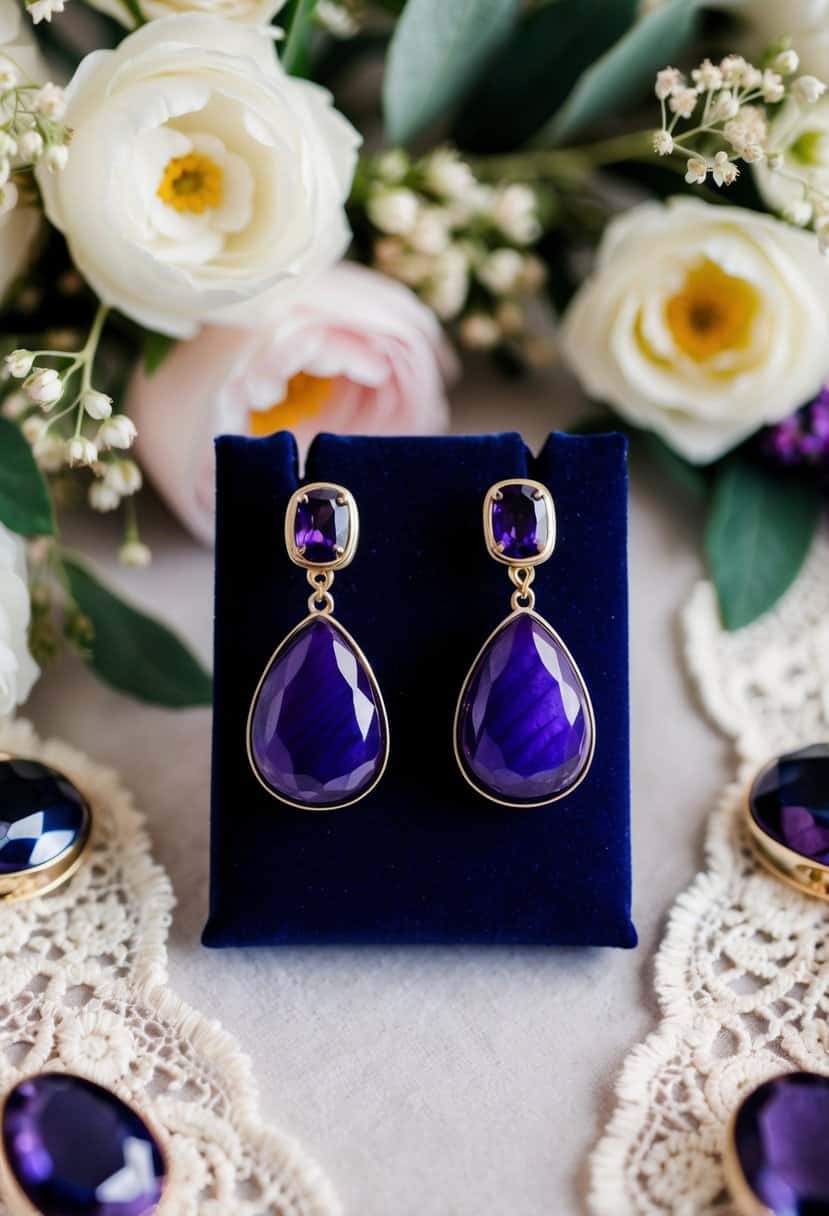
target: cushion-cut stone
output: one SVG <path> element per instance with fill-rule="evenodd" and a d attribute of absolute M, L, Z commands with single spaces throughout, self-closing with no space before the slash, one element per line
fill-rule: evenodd
<path fill-rule="evenodd" d="M 829 1123 L 829 1077 L 800 1071 L 768 1081 L 750 1094 L 739 1107 L 734 1126 L 734 1146 L 744 1181 L 757 1199 L 775 1216 L 829 1216 L 829 1155 L 826 1148 Z"/>
<path fill-rule="evenodd" d="M 87 836 L 90 824 L 88 808 L 80 792 L 61 774 L 39 762 L 14 758 L 0 760 L 0 874 L 22 872 L 57 861 Z"/>
<path fill-rule="evenodd" d="M 564 794 L 581 779 L 593 754 L 593 725 L 587 692 L 581 676 L 552 629 L 536 614 L 524 611 L 507 620 L 480 654 L 463 689 L 457 723 L 457 750 L 464 768 L 474 785 L 493 798 L 511 804 L 543 803 Z"/>
<path fill-rule="evenodd" d="M 2 1132 L 4 1152 L 13 1178 L 31 1204 L 43 1216 L 149 1216 L 158 1206 L 165 1178 L 165 1164 L 159 1144 L 143 1120 L 111 1092 L 83 1078 L 68 1074 L 42 1073 L 20 1083 L 8 1094 L 3 1111 Z"/>
<path fill-rule="evenodd" d="M 294 528 L 295 545 L 306 561 L 323 564 L 336 562 L 341 553 L 347 548 L 352 524 L 348 501 L 343 499 L 341 491 L 331 485 L 307 490 L 297 501 Z"/>
<path fill-rule="evenodd" d="M 758 776 L 750 791 L 749 804 L 754 821 L 766 835 L 804 857 L 822 864 L 829 864 L 829 744 L 816 744 L 783 756 Z"/>
<path fill-rule="evenodd" d="M 253 708 L 249 740 L 252 759 L 262 780 L 280 797 L 303 806 L 332 807 L 356 800 L 376 781 L 384 765 L 388 746 L 385 720 L 376 683 L 348 636 L 331 618 L 321 615 L 310 618 L 278 651 L 263 680 Z"/>
<path fill-rule="evenodd" d="M 498 550 L 503 557 L 517 560 L 535 558 L 547 545 L 552 525 L 548 509 L 548 500 L 536 487 L 520 482 L 514 482 L 500 487 L 491 504 L 493 539 Z"/>

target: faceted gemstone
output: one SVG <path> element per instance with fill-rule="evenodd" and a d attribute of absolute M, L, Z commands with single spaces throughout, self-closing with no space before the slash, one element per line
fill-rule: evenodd
<path fill-rule="evenodd" d="M 580 779 L 592 755 L 593 729 L 588 696 L 582 678 L 550 626 L 533 612 L 522 612 L 508 619 L 480 654 L 463 690 L 457 725 L 457 749 L 472 784 L 498 800 L 516 804 L 544 802 L 564 793 Z"/>
<path fill-rule="evenodd" d="M 348 501 L 338 502 L 343 493 L 334 487 L 325 486 L 307 490 L 297 503 L 294 527 L 294 535 L 296 547 L 303 550 L 302 556 L 308 561 L 315 563 L 332 563 L 348 545 L 351 523 Z"/>
<path fill-rule="evenodd" d="M 61 774 L 38 762 L 14 758 L 0 760 L 0 875 L 28 870 L 56 861 L 88 834 L 90 823 L 88 809 L 79 791 Z"/>
<path fill-rule="evenodd" d="M 757 778 L 750 792 L 749 805 L 754 821 L 766 835 L 809 860 L 829 865 L 829 744 L 816 744 L 781 757 Z"/>
<path fill-rule="evenodd" d="M 146 1216 L 157 1208 L 166 1176 L 164 1160 L 157 1141 L 143 1120 L 114 1094 L 89 1080 L 69 1074 L 43 1073 L 19 1083 L 6 1098 L 2 1119 L 3 1148 L 11 1173 L 28 1200 L 42 1216 Z"/>
<path fill-rule="evenodd" d="M 386 726 L 376 682 L 345 632 L 329 616 L 318 615 L 311 618 L 279 649 L 261 685 L 252 714 L 250 737 L 251 754 L 261 778 L 278 796 L 302 805 L 325 808 L 353 801 L 373 784 L 385 763 L 387 748 Z"/>
<path fill-rule="evenodd" d="M 745 1182 L 760 1202 L 776 1216 L 829 1216 L 829 1155 L 827 1151 L 827 1131 L 829 1127 L 829 1078 L 812 1073 L 798 1072 L 770 1080 L 751 1093 L 738 1110 L 734 1130 L 735 1150 Z"/>
<path fill-rule="evenodd" d="M 547 498 L 534 487 L 518 481 L 501 487 L 497 493 L 501 496 L 492 500 L 492 530 L 494 541 L 502 556 L 514 559 L 535 558 L 548 542 L 552 525 L 549 515 Z"/>

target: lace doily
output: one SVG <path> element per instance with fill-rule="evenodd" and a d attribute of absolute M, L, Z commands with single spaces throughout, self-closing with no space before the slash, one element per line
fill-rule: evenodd
<path fill-rule="evenodd" d="M 36 758 L 61 770 L 81 788 L 92 805 L 95 834 L 88 859 L 71 880 L 49 896 L 0 908 L 0 1096 L 24 1075 L 50 1067 L 76 1072 L 104 1084 L 147 1113 L 164 1132 L 171 1173 L 158 1216 L 335 1216 L 341 1208 L 323 1174 L 290 1139 L 262 1125 L 251 1067 L 233 1040 L 215 1023 L 183 1003 L 166 985 L 166 940 L 174 899 L 167 875 L 152 859 L 143 820 L 115 775 L 64 744 L 39 741 L 28 722 L 0 724 L 0 749 Z"/>
<path fill-rule="evenodd" d="M 663 1017 L 660 1027 L 628 1056 L 617 1086 L 617 1108 L 593 1156 L 589 1205 L 594 1216 L 704 1216 L 732 1211 L 724 1188 L 720 1152 L 728 1119 L 744 1093 L 766 1078 L 797 1068 L 826 1072 L 829 1055 L 829 911 L 826 904 L 795 892 L 760 868 L 751 855 L 740 821 L 740 807 L 750 781 L 762 763 L 787 749 L 829 739 L 829 536 L 818 537 L 799 580 L 771 613 L 733 635 L 721 631 L 713 587 L 706 582 L 697 587 L 683 617 L 686 659 L 708 713 L 723 732 L 733 739 L 738 761 L 737 780 L 725 790 L 710 820 L 705 848 L 707 867 L 675 903 L 656 961 L 655 986 Z"/>

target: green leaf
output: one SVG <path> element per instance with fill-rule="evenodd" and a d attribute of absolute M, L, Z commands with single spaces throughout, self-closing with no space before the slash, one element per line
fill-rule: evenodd
<path fill-rule="evenodd" d="M 30 446 L 16 424 L 0 417 L 0 521 L 13 531 L 24 536 L 54 535 L 55 531 L 55 520 L 47 483 L 35 461 Z"/>
<path fill-rule="evenodd" d="M 698 0 L 669 0 L 645 15 L 630 28 L 628 32 L 585 71 L 564 103 L 541 134 L 537 143 L 557 145 L 571 139 L 585 128 L 616 113 L 642 97 L 653 84 L 655 73 L 678 57 L 694 36 L 700 4 Z"/>
<path fill-rule="evenodd" d="M 647 455 L 667 473 L 676 484 L 695 498 L 703 498 L 708 494 L 709 483 L 705 470 L 686 461 L 653 432 L 637 431 L 636 435 Z"/>
<path fill-rule="evenodd" d="M 175 344 L 175 339 L 150 330 L 144 332 L 143 349 L 143 356 L 144 370 L 147 376 L 152 376 L 161 366 L 172 350 Z"/>
<path fill-rule="evenodd" d="M 802 566 L 819 522 L 823 501 L 817 484 L 810 480 L 793 478 L 738 457 L 724 463 L 717 472 L 705 539 L 706 550 L 714 582 L 718 593 L 723 621 L 727 629 L 736 630 L 750 623 L 773 606 L 792 583 Z"/>
<path fill-rule="evenodd" d="M 317 0 L 294 0 L 286 17 L 287 36 L 281 58 L 285 71 L 292 75 L 306 77 L 310 75 L 311 47 L 314 31 L 314 14 Z"/>
<path fill-rule="evenodd" d="M 456 105 L 475 83 L 490 60 L 512 32 L 521 0 L 408 0 L 392 38 L 387 59 L 383 95 L 386 133 L 391 144 L 406 144 L 427 125 Z"/>
<path fill-rule="evenodd" d="M 75 558 L 64 555 L 64 567 L 72 597 L 78 608 L 90 620 L 94 633 L 88 649 L 88 661 L 95 672 L 110 685 L 141 700 L 172 708 L 207 705 L 211 702 L 211 678 L 185 644 L 165 626 L 132 606 L 102 584 L 89 568 Z"/>
<path fill-rule="evenodd" d="M 637 0 L 561 0 L 534 8 L 524 15 L 509 42 L 503 47 L 463 109 L 455 131 L 457 142 L 469 150 L 484 153 L 507 151 L 527 141 L 559 109 L 584 71 L 629 29 L 636 17 Z"/>

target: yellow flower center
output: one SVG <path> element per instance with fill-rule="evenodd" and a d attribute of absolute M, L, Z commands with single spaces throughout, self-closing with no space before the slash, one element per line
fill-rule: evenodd
<path fill-rule="evenodd" d="M 250 431 L 253 436 L 264 436 L 283 429 L 294 429 L 298 423 L 316 415 L 329 400 L 334 386 L 334 379 L 317 377 L 300 371 L 289 380 L 285 397 L 265 411 L 250 411 Z"/>
<path fill-rule="evenodd" d="M 163 202 L 181 212 L 201 214 L 206 210 L 220 205 L 223 197 L 223 169 L 207 156 L 197 152 L 191 152 L 185 155 L 169 159 L 156 194 Z"/>
<path fill-rule="evenodd" d="M 694 360 L 702 361 L 726 351 L 746 346 L 749 340 L 752 322 L 757 309 L 757 292 L 746 280 L 730 275 L 707 257 L 689 268 L 681 289 L 669 298 L 665 306 L 665 320 L 677 346 Z"/>

